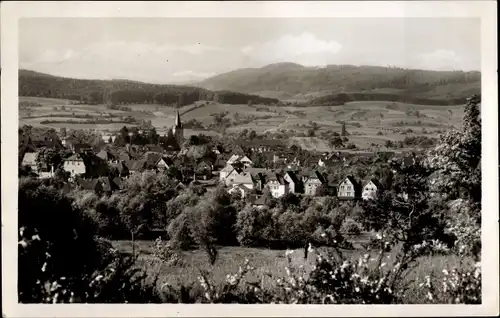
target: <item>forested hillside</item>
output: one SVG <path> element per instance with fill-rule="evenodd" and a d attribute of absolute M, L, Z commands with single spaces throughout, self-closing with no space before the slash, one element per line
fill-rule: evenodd
<path fill-rule="evenodd" d="M 347 93 L 355 100 L 386 100 L 420 102 L 435 104 L 463 104 L 467 96 L 481 93 L 480 84 L 481 76 L 480 72 L 444 71 L 432 71 L 370 66 L 330 65 L 324 68 L 306 67 L 291 63 L 277 63 L 260 68 L 242 69 L 218 75 L 200 82 L 199 86 L 207 89 L 218 90 L 227 90 L 245 93 L 256 93 L 265 92 L 265 96 L 302 95 L 310 95 L 307 99 L 311 101 L 316 97 L 333 95 L 325 99 L 331 102 L 336 94 Z M 321 99 L 314 102 L 315 104 L 325 101 Z M 270 93 L 274 91 L 276 95 Z"/>
<path fill-rule="evenodd" d="M 221 103 L 244 104 L 249 102 L 270 104 L 277 103 L 278 99 L 264 98 L 259 96 L 228 92 L 229 91 L 213 92 L 202 88 L 177 85 L 159 85 L 127 80 L 88 80 L 59 77 L 27 70 L 19 70 L 19 96 L 26 96 L 68 99 L 88 104 L 101 104 L 105 103 L 118 104 L 138 104 L 187 105 L 199 100 L 215 100 Z"/>

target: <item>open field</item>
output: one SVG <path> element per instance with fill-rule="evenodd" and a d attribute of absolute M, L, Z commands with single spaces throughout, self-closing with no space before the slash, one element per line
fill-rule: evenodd
<path fill-rule="evenodd" d="M 159 284 L 168 283 L 173 286 L 198 284 L 199 268 L 208 271 L 210 278 L 216 282 L 224 282 L 226 275 L 236 273 L 247 258 L 251 265 L 255 267 L 255 271 L 247 276 L 247 281 L 253 282 L 258 281 L 265 287 L 271 288 L 275 286 L 275 282 L 270 278 L 264 275 L 268 273 L 275 277 L 286 277 L 286 271 L 285 267 L 289 265 L 285 256 L 285 251 L 256 248 L 238 247 L 224 247 L 219 250 L 218 258 L 215 264 L 211 266 L 204 251 L 199 250 L 179 252 L 181 263 L 173 265 L 162 263 L 152 254 L 153 241 L 136 241 L 136 251 L 139 255 L 137 265 L 145 270 L 151 275 L 160 274 Z M 415 287 L 410 290 L 409 300 L 417 302 L 423 299 L 425 295 L 419 293 L 418 283 L 422 282 L 426 275 L 434 274 L 438 277 L 443 276 L 442 269 L 457 266 L 460 262 L 460 257 L 451 256 L 430 256 L 419 259 L 418 264 L 406 278 L 409 282 L 417 279 Z M 303 266 L 306 271 L 313 265 L 316 251 L 309 255 L 307 260 L 303 258 L 303 249 L 296 249 L 291 256 L 293 269 Z M 132 241 L 113 241 L 113 245 L 118 249 L 125 252 L 132 252 Z M 343 251 L 344 255 L 351 259 L 356 260 L 366 252 L 360 249 L 349 251 Z M 391 266 L 395 253 L 390 253 L 384 262 Z M 327 252 L 328 248 L 321 248 L 317 250 L 323 254 Z"/>
<path fill-rule="evenodd" d="M 325 151 L 331 150 L 327 141 L 321 138 L 321 133 L 334 131 L 340 133 L 341 123 L 345 121 L 349 140 L 360 149 L 367 149 L 372 143 L 382 145 L 388 140 L 397 141 L 409 136 L 420 136 L 437 137 L 440 133 L 460 124 L 463 114 L 463 106 L 430 106 L 388 102 L 352 102 L 342 106 L 293 107 L 234 105 L 209 103 L 203 106 L 196 104 L 184 106 L 179 110 L 183 121 L 195 119 L 207 127 L 214 122 L 213 114 L 225 113 L 232 123 L 227 131 L 236 132 L 251 128 L 259 133 L 282 131 L 290 135 L 289 144 L 297 144 L 306 149 Z M 69 100 L 28 97 L 20 97 L 20 104 L 37 103 L 38 107 L 20 106 L 20 125 L 46 126 L 55 128 L 66 127 L 78 129 L 117 130 L 125 124 L 119 119 L 129 116 L 143 120 L 150 120 L 160 133 L 164 133 L 174 124 L 176 108 L 153 104 L 122 105 L 131 109 L 130 111 L 108 109 L 105 105 L 73 105 Z M 52 120 L 62 121 L 66 120 L 81 121 L 88 119 L 102 119 L 104 118 L 117 122 L 106 124 L 94 125 L 86 123 L 56 123 L 42 124 L 43 121 Z M 314 137 L 305 137 L 313 122 L 318 125 Z M 187 135 L 199 133 L 212 134 L 211 131 L 186 131 Z"/>

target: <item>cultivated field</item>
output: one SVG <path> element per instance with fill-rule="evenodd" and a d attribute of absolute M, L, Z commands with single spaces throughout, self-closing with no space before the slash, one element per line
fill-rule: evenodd
<path fill-rule="evenodd" d="M 231 124 L 227 131 L 234 132 L 253 129 L 260 133 L 281 131 L 290 136 L 289 143 L 299 145 L 304 148 L 325 151 L 331 150 L 326 140 L 321 137 L 321 133 L 334 131 L 340 133 L 341 123 L 345 121 L 349 140 L 360 149 L 366 149 L 372 144 L 382 145 L 388 140 L 394 141 L 401 140 L 408 136 L 420 136 L 437 137 L 440 133 L 460 124 L 463 114 L 463 106 L 432 106 L 373 101 L 375 102 L 352 102 L 342 106 L 288 107 L 249 105 L 208 104 L 203 106 L 196 104 L 185 106 L 180 109 L 181 117 L 184 122 L 195 119 L 206 126 L 214 123 L 214 114 L 225 113 Z M 75 105 L 67 100 L 30 97 L 20 97 L 19 125 L 45 126 L 54 128 L 67 127 L 78 129 L 117 130 L 125 125 L 122 118 L 129 116 L 142 120 L 150 120 L 160 133 L 165 133 L 174 123 L 176 110 L 172 107 L 152 104 L 121 105 L 132 109 L 128 111 L 107 109 L 104 105 Z M 107 119 L 113 122 L 102 124 L 90 124 L 83 122 L 90 119 Z M 307 137 L 307 133 L 315 122 L 317 127 L 314 137 Z M 186 130 L 187 135 L 199 133 L 212 134 L 218 133 L 208 131 Z M 58 122 L 42 124 L 48 120 Z M 40 106 L 29 106 L 30 103 L 35 103 Z M 69 120 L 73 122 L 63 123 Z"/>

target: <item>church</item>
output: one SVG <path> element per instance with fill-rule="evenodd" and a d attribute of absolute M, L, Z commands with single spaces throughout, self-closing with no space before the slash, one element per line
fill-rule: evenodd
<path fill-rule="evenodd" d="M 175 138 L 179 145 L 183 142 L 184 138 L 184 133 L 182 123 L 180 117 L 179 111 L 177 110 L 175 125 L 171 128 L 173 134 Z"/>
<path fill-rule="evenodd" d="M 179 147 L 181 146 L 183 141 L 184 141 L 184 135 L 183 126 L 180 117 L 179 111 L 177 109 L 175 124 L 168 131 L 165 137 L 167 138 L 167 143 L 171 144 L 172 146 L 171 139 L 174 139 Z"/>

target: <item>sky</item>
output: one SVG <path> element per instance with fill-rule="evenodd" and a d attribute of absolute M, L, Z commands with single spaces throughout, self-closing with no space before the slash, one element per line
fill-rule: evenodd
<path fill-rule="evenodd" d="M 19 68 L 27 69 L 66 77 L 96 79 L 128 79 L 156 83 L 178 83 L 198 81 L 211 76 L 241 68 L 259 67 L 278 62 L 292 62 L 308 66 L 323 66 L 331 64 L 390 66 L 436 70 L 480 70 L 480 19 L 470 18 L 256 18 L 22 18 L 19 25 Z"/>

